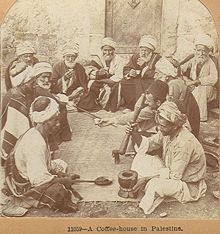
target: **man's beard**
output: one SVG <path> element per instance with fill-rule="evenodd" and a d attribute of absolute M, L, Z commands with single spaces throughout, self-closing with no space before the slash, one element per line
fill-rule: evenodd
<path fill-rule="evenodd" d="M 208 56 L 196 56 L 196 60 L 198 64 L 203 64 L 208 60 Z"/>
<path fill-rule="evenodd" d="M 65 65 L 69 68 L 71 69 L 74 68 L 74 67 L 76 63 L 76 61 L 72 62 L 69 62 L 65 61 Z"/>
<path fill-rule="evenodd" d="M 114 56 L 112 55 L 105 55 L 103 56 L 105 61 L 111 61 L 112 60 Z"/>
<path fill-rule="evenodd" d="M 51 86 L 51 84 L 49 83 L 45 84 L 41 82 L 37 82 L 37 86 L 38 86 L 44 89 L 49 90 Z"/>

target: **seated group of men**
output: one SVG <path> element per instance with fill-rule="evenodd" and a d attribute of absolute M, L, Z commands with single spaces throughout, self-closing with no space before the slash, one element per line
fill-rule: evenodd
<path fill-rule="evenodd" d="M 139 180 L 133 189 L 137 193 L 145 188 L 145 195 L 139 205 L 149 215 L 163 200 L 165 196 L 171 196 L 181 202 L 194 201 L 205 195 L 207 187 L 205 182 L 206 162 L 204 151 L 198 140 L 200 121 L 207 121 L 207 102 L 216 98 L 215 85 L 218 80 L 218 73 L 215 61 L 210 54 L 212 44 L 209 35 L 201 35 L 195 42 L 195 54 L 182 67 L 182 73 L 180 69 L 180 64 L 171 57 L 162 57 L 155 52 L 157 45 L 156 39 L 150 35 L 145 35 L 140 39 L 139 48 L 139 53 L 132 56 L 127 64 L 119 55 L 115 54 L 116 44 L 112 38 L 106 37 L 102 41 L 100 54 L 92 56 L 88 65 L 84 68 L 77 60 L 79 49 L 78 43 L 63 49 L 63 60 L 56 63 L 52 66 L 47 62 L 39 62 L 34 56 L 35 52 L 31 44 L 25 42 L 17 47 L 17 58 L 9 64 L 5 75 L 7 93 L 3 99 L 1 129 L 2 163 L 5 168 L 7 185 L 15 197 L 19 198 L 19 207 L 26 208 L 45 205 L 53 209 L 58 209 L 64 212 L 77 211 L 77 204 L 73 203 L 72 196 L 81 199 L 80 195 L 71 187 L 78 175 L 70 175 L 66 173 L 66 163 L 61 160 L 52 160 L 50 152 L 58 149 L 58 145 L 63 141 L 71 140 L 72 131 L 69 126 L 67 116 L 67 105 L 77 97 L 78 91 L 82 93 L 77 104 L 78 109 L 97 110 L 101 108 L 115 112 L 122 105 L 133 111 L 113 118 L 104 118 L 95 123 L 101 126 L 112 124 L 127 124 L 132 120 L 135 110 L 142 108 L 135 124 L 129 124 L 126 131 L 131 135 L 131 146 L 136 155 L 131 166 L 139 175 Z M 150 152 L 162 147 L 163 151 L 160 159 L 156 156 L 149 155 Z M 140 104 L 140 96 L 144 93 L 145 102 Z M 149 174 L 149 164 L 153 161 L 151 174 Z M 188 75 L 188 79 L 183 79 L 182 74 Z"/>

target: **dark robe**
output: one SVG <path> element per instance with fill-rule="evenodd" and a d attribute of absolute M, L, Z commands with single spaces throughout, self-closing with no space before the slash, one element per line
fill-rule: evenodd
<path fill-rule="evenodd" d="M 67 95 L 69 96 L 73 91 L 79 87 L 83 87 L 85 91 L 86 90 L 87 90 L 88 79 L 84 68 L 81 64 L 77 63 L 76 63 L 73 69 L 74 73 L 73 78 L 73 82 L 71 86 L 67 89 L 66 94 Z M 63 60 L 56 62 L 53 66 L 52 81 L 51 92 L 54 93 L 62 93 L 62 88 L 60 84 L 58 82 L 69 69 L 65 64 Z"/>
<path fill-rule="evenodd" d="M 124 66 L 123 73 L 124 77 L 121 82 L 121 95 L 125 104 L 123 105 L 129 109 L 134 110 L 134 107 L 136 102 L 139 98 L 142 93 L 150 86 L 154 79 L 155 67 L 156 62 L 162 57 L 158 54 L 154 52 L 148 64 L 145 64 L 143 66 L 139 66 L 137 63 L 138 58 L 140 58 L 139 54 L 132 55 L 127 65 Z M 137 76 L 137 77 L 128 79 L 130 78 L 126 77 L 131 69 L 137 70 L 141 72 Z M 142 71 L 146 65 L 150 66 L 149 67 L 145 72 L 141 78 L 141 73 Z"/>

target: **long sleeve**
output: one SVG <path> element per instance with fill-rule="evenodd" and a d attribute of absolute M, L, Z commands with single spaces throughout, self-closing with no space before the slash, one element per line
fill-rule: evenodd
<path fill-rule="evenodd" d="M 123 68 L 125 63 L 123 59 L 117 55 L 115 55 L 115 57 L 112 61 L 110 65 L 109 72 L 109 73 L 113 75 L 110 78 L 111 80 L 115 82 L 119 82 L 123 77 Z"/>
<path fill-rule="evenodd" d="M 123 75 L 126 76 L 129 72 L 131 69 L 139 69 L 139 70 L 141 69 L 139 65 L 138 66 L 137 61 L 138 55 L 136 54 L 134 55 L 132 55 L 128 63 L 124 66 L 123 71 Z"/>
<path fill-rule="evenodd" d="M 93 56 L 92 55 L 89 59 L 90 62 L 89 63 L 86 67 L 85 65 L 85 71 L 87 75 L 90 80 L 93 80 L 97 78 L 96 74 L 99 69 L 103 67 L 103 65 L 101 63 L 100 57 L 97 55 Z"/>
<path fill-rule="evenodd" d="M 55 63 L 53 67 L 51 79 L 52 80 L 51 84 L 52 82 L 51 89 L 52 93 L 57 93 L 62 92 L 62 83 L 61 79 L 62 77 L 65 73 L 64 68 L 62 68 L 60 60 L 59 62 Z"/>
<path fill-rule="evenodd" d="M 216 66 L 212 60 L 211 61 L 211 57 L 208 64 L 204 65 L 205 67 L 203 69 L 204 73 L 205 73 L 203 76 L 203 72 L 200 73 L 199 80 L 200 81 L 202 86 L 214 86 L 218 80 L 218 74 Z M 207 74 L 208 72 L 208 75 L 205 75 Z"/>
<path fill-rule="evenodd" d="M 184 172 L 189 163 L 192 153 L 192 148 L 191 150 L 188 146 L 188 144 L 180 143 L 177 148 L 176 146 L 173 150 L 173 157 L 171 165 L 169 166 L 170 172 L 169 177 L 172 179 L 181 180 L 183 177 Z"/>
<path fill-rule="evenodd" d="M 139 153 L 149 153 L 155 150 L 160 149 L 163 145 L 163 136 L 161 132 L 159 131 L 160 132 L 156 132 L 158 133 L 150 137 L 147 137 L 141 136 L 141 139 L 142 137 L 141 142 L 139 148 L 137 151 Z"/>
<path fill-rule="evenodd" d="M 47 162 L 49 161 L 46 147 L 47 146 L 42 144 L 36 143 L 31 145 L 33 146 L 29 147 L 24 147 L 23 149 L 23 153 L 26 157 L 26 164 L 27 176 L 32 186 L 37 186 L 45 183 L 50 181 L 55 177 L 49 173 L 48 166 Z"/>

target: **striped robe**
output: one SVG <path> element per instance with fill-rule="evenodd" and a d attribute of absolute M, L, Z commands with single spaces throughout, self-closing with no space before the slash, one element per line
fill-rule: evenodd
<path fill-rule="evenodd" d="M 24 94 L 23 96 L 21 93 L 17 92 L 16 94 L 12 94 L 8 103 L 6 107 L 5 108 L 5 113 L 7 110 L 7 117 L 4 125 L 2 130 L 1 131 L 1 147 L 2 151 L 1 158 L 5 160 L 15 145 L 19 137 L 23 134 L 31 127 L 31 123 L 29 117 L 29 111 L 27 101 Z"/>

